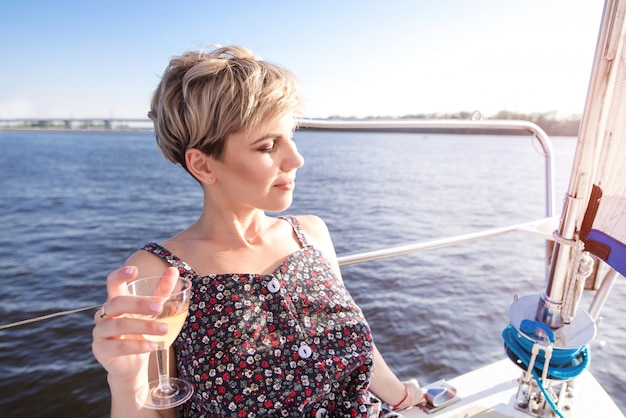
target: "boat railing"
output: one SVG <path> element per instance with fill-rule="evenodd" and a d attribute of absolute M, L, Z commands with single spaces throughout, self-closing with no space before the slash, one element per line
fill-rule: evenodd
<path fill-rule="evenodd" d="M 446 247 L 499 236 L 519 231 L 536 233 L 550 240 L 552 231 L 558 226 L 553 216 L 554 204 L 554 159 L 552 143 L 546 133 L 534 123 L 520 120 L 438 120 L 416 119 L 315 119 L 303 118 L 298 121 L 301 128 L 313 130 L 326 131 L 378 132 L 401 133 L 421 132 L 436 133 L 491 134 L 501 134 L 506 133 L 517 134 L 524 133 L 532 135 L 539 143 L 544 154 L 545 166 L 545 218 L 524 223 L 422 242 L 410 243 L 394 247 L 362 252 L 339 254 L 338 259 L 340 266 L 344 266 L 399 256 Z M 546 225 L 554 226 L 546 232 Z"/>
<path fill-rule="evenodd" d="M 538 126 L 532 122 L 520 120 L 487 120 L 411 119 L 326 119 L 302 118 L 297 122 L 301 128 L 314 130 L 331 131 L 341 131 L 370 132 L 374 131 L 396 133 L 418 132 L 433 133 L 493 134 L 501 134 L 505 133 L 518 134 L 526 133 L 532 135 L 540 144 L 544 154 L 545 168 L 545 211 L 546 217 L 553 217 L 555 197 L 554 192 L 554 155 L 551 141 L 546 133 Z"/>
<path fill-rule="evenodd" d="M 421 242 L 416 242 L 373 250 L 350 253 L 338 254 L 339 266 L 345 266 L 427 251 L 496 237 L 511 233 L 520 232 L 546 239 L 546 270 L 548 272 L 555 239 L 554 233 L 559 228 L 559 218 L 553 215 L 554 205 L 554 159 L 552 143 L 546 133 L 534 123 L 520 120 L 425 120 L 395 119 L 389 120 L 377 119 L 357 120 L 335 119 L 299 119 L 300 128 L 325 131 L 378 132 L 401 133 L 419 132 L 426 133 L 498 134 L 524 133 L 532 135 L 540 144 L 544 153 L 545 167 L 545 218 L 517 224 Z M 598 291 L 592 301 L 589 312 L 594 320 L 598 318 L 617 276 L 614 270 L 603 264 L 595 263 L 593 272 L 586 282 L 585 289 Z"/>
<path fill-rule="evenodd" d="M 340 266 L 345 266 L 411 254 L 425 251 L 448 247 L 500 236 L 517 232 L 527 233 L 533 235 L 542 236 L 547 239 L 551 239 L 551 234 L 546 233 L 546 228 L 555 227 L 558 219 L 550 217 L 524 223 L 515 224 L 503 227 L 495 228 L 459 235 L 420 242 L 409 243 L 404 245 L 384 248 L 376 250 L 348 253 L 338 255 L 338 261 Z"/>
<path fill-rule="evenodd" d="M 545 164 L 545 218 L 518 224 L 422 242 L 417 242 L 370 251 L 342 254 L 338 256 L 339 266 L 344 266 L 441 248 L 499 236 L 519 231 L 542 236 L 548 240 L 551 238 L 551 233 L 556 227 L 549 229 L 555 221 L 553 217 L 554 199 L 554 158 L 552 144 L 545 132 L 534 123 L 518 120 L 468 120 L 384 119 L 351 120 L 341 119 L 318 119 L 302 118 L 297 122 L 301 128 L 310 130 L 405 133 L 415 132 L 481 134 L 525 133 L 532 135 L 540 144 L 544 154 Z M 0 330 L 28 324 L 61 316 L 97 309 L 102 305 L 94 305 L 60 312 L 7 324 L 0 324 Z"/>

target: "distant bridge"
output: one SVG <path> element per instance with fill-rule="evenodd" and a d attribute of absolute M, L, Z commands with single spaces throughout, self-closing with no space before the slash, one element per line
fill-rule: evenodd
<path fill-rule="evenodd" d="M 119 118 L 107 117 L 105 118 L 20 118 L 0 119 L 0 129 L 50 129 L 73 130 L 150 130 L 154 128 L 151 120 L 147 118 Z"/>

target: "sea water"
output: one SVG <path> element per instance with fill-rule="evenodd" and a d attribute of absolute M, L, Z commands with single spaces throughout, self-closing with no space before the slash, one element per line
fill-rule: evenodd
<path fill-rule="evenodd" d="M 166 239 L 192 223 L 200 213 L 202 196 L 198 184 L 180 168 L 162 158 L 150 132 L 0 132 L 0 324 L 102 303 L 106 299 L 105 276 L 144 243 Z M 370 250 L 499 227 L 541 218 L 545 215 L 544 160 L 539 146 L 528 136 L 436 135 L 432 134 L 328 133 L 301 131 L 294 136 L 306 163 L 298 172 L 293 207 L 287 212 L 295 214 L 315 213 L 327 221 L 338 254 Z M 422 384 L 450 378 L 505 357 L 500 334 L 508 322 L 508 308 L 515 295 L 542 293 L 545 279 L 544 246 L 540 239 L 521 235 L 510 235 L 479 242 L 341 268 L 344 281 L 368 319 L 378 347 L 393 370 L 403 379 L 417 377 Z M 109 396 L 105 373 L 90 353 L 94 310 L 0 331 L 0 417 L 108 417 Z M 591 344 L 591 371 L 626 413 L 626 400 L 621 383 L 626 381 L 626 331 L 622 326 L 626 311 L 626 283 L 619 279 L 608 301 L 596 339 Z M 553 138 L 556 160 L 556 215 L 560 214 L 576 142 L 574 138 Z"/>

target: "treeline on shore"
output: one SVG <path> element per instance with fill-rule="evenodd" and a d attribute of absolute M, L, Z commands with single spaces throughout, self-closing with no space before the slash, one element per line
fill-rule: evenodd
<path fill-rule="evenodd" d="M 397 119 L 441 119 L 470 120 L 478 118 L 485 120 L 522 120 L 534 123 L 546 132 L 549 136 L 577 136 L 581 119 L 580 115 L 572 115 L 566 118 L 557 118 L 557 112 L 537 113 L 526 114 L 508 111 L 501 111 L 493 116 L 487 117 L 477 112 L 467 112 L 464 111 L 450 114 L 441 113 L 421 114 L 406 115 Z M 369 117 L 365 119 L 390 119 L 387 117 Z M 343 119 L 337 116 L 330 119 Z"/>

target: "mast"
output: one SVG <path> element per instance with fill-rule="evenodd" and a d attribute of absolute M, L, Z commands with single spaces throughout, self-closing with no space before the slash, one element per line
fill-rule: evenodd
<path fill-rule="evenodd" d="M 615 138 L 615 132 L 624 133 L 624 122 L 619 123 L 620 115 L 622 120 L 626 119 L 626 89 L 623 89 L 625 60 L 624 44 L 626 36 L 625 14 L 626 0 L 607 0 L 605 4 L 590 81 L 586 104 L 581 122 L 572 172 L 559 227 L 555 234 L 556 241 L 553 250 L 550 268 L 547 274 L 545 292 L 541 295 L 537 308 L 536 319 L 555 329 L 570 323 L 573 319 L 585 279 L 589 272 L 589 257 L 586 253 L 585 236 L 581 236 L 584 218 L 597 197 L 591 197 L 598 171 L 602 169 L 598 162 L 606 158 L 608 141 L 626 142 L 624 137 Z"/>

